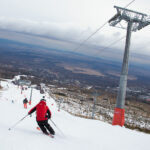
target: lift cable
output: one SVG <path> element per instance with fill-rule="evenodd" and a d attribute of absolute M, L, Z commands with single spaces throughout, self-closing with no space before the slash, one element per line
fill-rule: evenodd
<path fill-rule="evenodd" d="M 108 49 L 117 43 L 124 39 L 125 39 L 126 36 L 124 36 L 119 39 L 115 41 L 108 45 L 109 46 L 104 47 L 95 54 L 96 56 L 98 53 L 102 53 L 105 49 Z"/>
<path fill-rule="evenodd" d="M 82 42 L 80 43 L 78 47 L 77 47 L 72 51 L 76 51 L 77 50 L 84 45 L 86 41 L 87 41 L 92 37 L 99 31 L 108 23 L 110 19 L 107 21 L 101 26 L 97 29 L 87 38 Z M 136 0 L 132 0 L 130 3 L 125 6 L 125 8 L 126 8 L 134 2 Z"/>
<path fill-rule="evenodd" d="M 78 47 L 73 50 L 74 51 L 78 50 L 81 46 L 85 44 L 86 40 L 87 41 L 100 30 L 108 23 L 108 21 L 106 22 L 101 26 L 97 29 L 96 30 L 95 32 L 94 32 L 86 39 L 81 43 L 80 43 Z"/>

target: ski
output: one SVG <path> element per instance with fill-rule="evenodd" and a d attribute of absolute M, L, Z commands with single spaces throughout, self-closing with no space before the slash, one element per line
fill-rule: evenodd
<path fill-rule="evenodd" d="M 54 135 L 53 135 L 49 133 L 50 134 L 44 134 L 43 132 L 43 134 L 48 136 L 52 138 L 54 138 Z M 40 131 L 42 130 L 38 127 L 35 128 Z"/>
<path fill-rule="evenodd" d="M 38 127 L 35 128 L 40 131 L 41 129 Z"/>
<path fill-rule="evenodd" d="M 54 135 L 50 134 L 48 134 L 49 137 L 54 138 Z"/>

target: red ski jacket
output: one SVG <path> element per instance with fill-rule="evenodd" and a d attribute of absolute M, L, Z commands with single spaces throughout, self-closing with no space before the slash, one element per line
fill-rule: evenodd
<path fill-rule="evenodd" d="M 42 99 L 39 103 L 28 112 L 29 115 L 33 113 L 35 110 L 36 112 L 36 117 L 37 121 L 43 121 L 48 119 L 51 118 L 51 112 L 46 104 L 47 103 L 43 100 Z"/>

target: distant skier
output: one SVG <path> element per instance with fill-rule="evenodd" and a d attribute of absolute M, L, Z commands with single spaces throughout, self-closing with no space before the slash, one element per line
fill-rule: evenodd
<path fill-rule="evenodd" d="M 26 97 L 23 101 L 24 107 L 26 109 L 27 109 L 27 105 L 28 101 Z"/>
<path fill-rule="evenodd" d="M 39 103 L 28 112 L 29 115 L 33 113 L 35 110 L 36 112 L 36 120 L 40 128 L 43 132 L 44 134 L 49 135 L 48 130 L 50 133 L 50 134 L 54 135 L 55 133 L 55 132 L 48 122 L 48 119 L 52 118 L 51 117 L 51 112 L 46 104 L 46 101 L 44 95 L 43 97 Z"/>

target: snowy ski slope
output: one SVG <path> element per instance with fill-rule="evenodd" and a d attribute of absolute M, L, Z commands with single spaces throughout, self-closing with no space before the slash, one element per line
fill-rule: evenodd
<path fill-rule="evenodd" d="M 62 110 L 59 112 L 56 105 L 55 101 L 46 94 L 47 103 L 49 107 L 52 112 L 52 119 L 60 129 L 61 129 L 65 136 L 62 135 L 59 131 L 49 120 L 49 122 L 56 132 L 56 137 L 53 139 L 43 134 L 35 128 L 37 127 L 35 116 L 35 112 L 31 117 L 29 116 L 19 123 L 16 127 L 9 131 L 8 129 L 12 126 L 18 121 L 25 116 L 32 107 L 39 102 L 43 95 L 37 90 L 33 90 L 32 104 L 28 105 L 28 109 L 24 109 L 22 101 L 26 96 L 29 100 L 31 88 L 30 88 L 21 94 L 21 89 L 9 81 L 2 81 L 3 90 L 0 91 L 0 150 L 150 150 L 149 142 L 150 138 L 150 135 L 127 129 L 123 127 L 115 126 L 105 123 L 100 121 L 80 118 L 73 116 Z M 14 100 L 14 103 L 11 101 Z"/>

